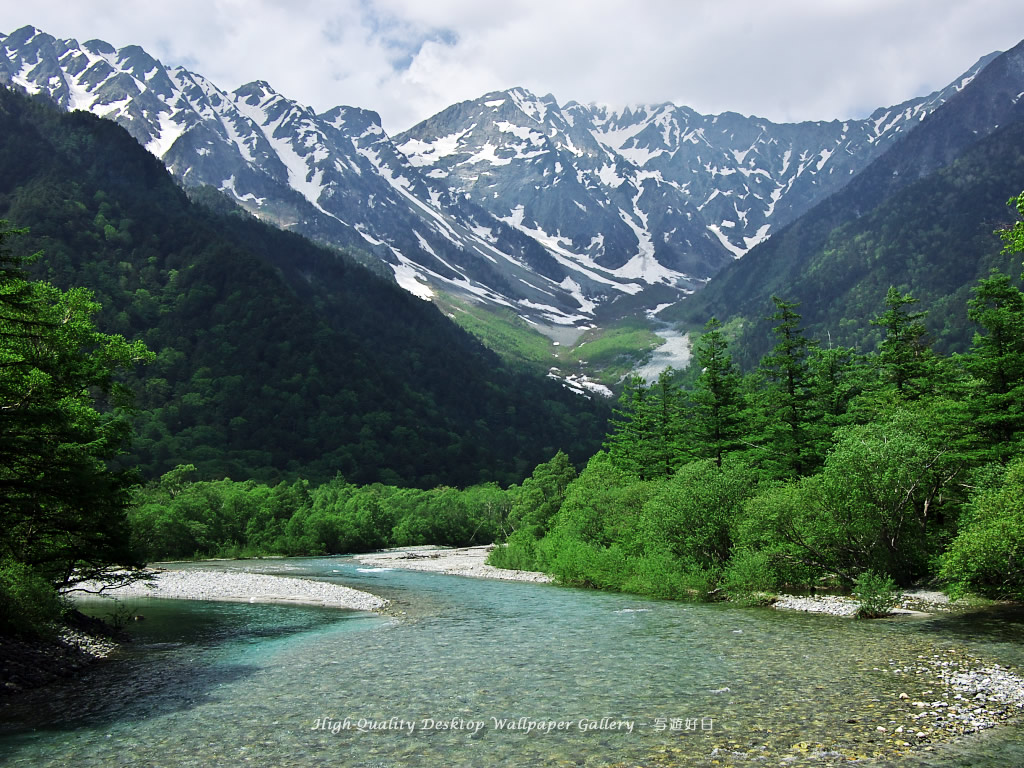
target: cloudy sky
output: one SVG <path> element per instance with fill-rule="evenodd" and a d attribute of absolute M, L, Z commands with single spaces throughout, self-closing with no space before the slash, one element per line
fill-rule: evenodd
<path fill-rule="evenodd" d="M 708 114 L 731 110 L 779 121 L 857 117 L 947 85 L 985 53 L 1008 49 L 1024 39 L 1024 3 L 1020 0 L 176 0 L 174 4 L 144 0 L 0 0 L 0 32 L 9 33 L 29 23 L 58 38 L 103 39 L 117 47 L 138 44 L 167 65 L 184 65 L 229 90 L 256 79 L 267 80 L 278 92 L 321 111 L 341 103 L 377 110 L 388 133 L 396 134 L 451 104 L 505 88 L 522 85 L 539 95 L 551 93 L 563 104 L 571 100 L 620 106 L 671 101 Z"/>

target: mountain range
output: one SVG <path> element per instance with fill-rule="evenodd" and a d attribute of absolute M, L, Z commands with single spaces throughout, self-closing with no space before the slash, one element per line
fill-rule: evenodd
<path fill-rule="evenodd" d="M 343 105 L 319 114 L 260 81 L 227 92 L 198 73 L 164 65 L 136 45 L 117 49 L 102 41 L 61 40 L 29 26 L 0 37 L 0 81 L 49 99 L 65 110 L 85 110 L 118 123 L 166 165 L 184 187 L 213 186 L 260 218 L 351 254 L 391 275 L 405 289 L 423 298 L 453 297 L 511 311 L 556 339 L 558 329 L 583 329 L 621 315 L 663 307 L 697 291 L 728 266 L 841 189 L 976 79 L 997 54 L 988 55 L 940 91 L 873 112 L 868 118 L 787 124 L 731 113 L 707 116 L 671 103 L 616 109 L 540 97 L 518 87 L 454 105 L 396 137 L 387 135 L 374 111 Z"/>
<path fill-rule="evenodd" d="M 1024 42 L 995 58 L 963 89 L 844 186 L 722 272 L 700 293 L 663 311 L 661 319 L 695 329 L 713 315 L 733 323 L 737 344 L 750 366 L 773 344 L 767 316 L 772 294 L 800 302 L 804 321 L 811 334 L 823 343 L 842 343 L 869 352 L 881 338 L 871 321 L 884 311 L 883 300 L 890 285 L 913 296 L 929 315 L 927 324 L 937 349 L 943 352 L 965 351 L 975 330 L 966 320 L 966 303 L 976 282 L 995 268 L 1017 279 L 1022 267 L 1017 257 L 1004 253 L 994 230 L 1011 226 L 1016 215 L 1005 203 L 1024 188 Z"/>

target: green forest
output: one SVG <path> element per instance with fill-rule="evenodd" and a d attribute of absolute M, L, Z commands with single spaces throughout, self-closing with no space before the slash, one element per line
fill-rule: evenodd
<path fill-rule="evenodd" d="M 965 310 L 976 331 L 968 353 L 943 357 L 930 348 L 926 310 L 910 295 L 891 288 L 885 298 L 886 311 L 873 320 L 883 339 L 871 353 L 823 345 L 805 335 L 797 305 L 775 296 L 771 316 L 776 344 L 755 369 L 743 374 L 731 358 L 726 331 L 712 318 L 694 345 L 694 364 L 688 377 L 667 368 L 653 385 L 633 377 L 624 388 L 603 445 L 580 473 L 561 451 L 518 484 L 418 489 L 380 483 L 354 484 L 340 475 L 318 485 L 302 478 L 270 483 L 201 479 L 194 465 L 181 465 L 149 482 L 130 471 L 112 469 L 130 444 L 129 402 L 117 373 L 154 358 L 143 344 L 95 330 L 99 305 L 81 289 L 62 291 L 28 278 L 19 259 L 5 250 L 0 280 L 4 451 L 0 521 L 6 534 L 0 569 L 0 627 L 41 630 L 62 610 L 58 593 L 92 577 L 158 559 L 337 554 L 424 544 L 461 546 L 498 543 L 489 560 L 498 567 L 546 571 L 561 583 L 675 599 L 758 602 L 783 589 L 890 589 L 923 583 L 994 598 L 1024 599 L 1024 294 L 1009 275 L 995 271 L 975 285 Z M 1007 253 L 1024 254 L 1024 194 L 1011 200 L 1022 219 L 1001 233 Z"/>
<path fill-rule="evenodd" d="M 143 342 L 156 357 L 123 373 L 136 403 L 131 417 L 134 438 L 121 466 L 137 466 L 146 478 L 156 478 L 183 463 L 195 464 L 203 478 L 254 478 L 267 483 L 303 477 L 320 484 L 340 472 L 351 481 L 425 487 L 491 481 L 516 483 L 560 448 L 581 459 L 599 448 L 608 414 L 606 402 L 581 399 L 552 380 L 507 364 L 436 309 L 342 254 L 255 220 L 213 189 L 194 190 L 191 201 L 162 165 L 118 125 L 86 113 L 64 111 L 0 88 L 0 217 L 24 232 L 5 241 L 11 255 L 24 260 L 30 275 L 62 289 L 87 288 L 97 303 L 96 324 L 106 332 Z"/>
<path fill-rule="evenodd" d="M 0 250 L 0 632 L 47 633 L 66 608 L 63 596 L 92 578 L 136 579 L 146 561 L 181 558 L 343 554 L 392 546 L 497 544 L 489 561 L 500 567 L 546 571 L 563 583 L 675 599 L 759 602 L 779 590 L 895 588 L 924 583 L 995 598 L 1024 599 L 1024 298 L 1019 275 L 994 269 L 975 283 L 960 310 L 974 337 L 959 354 L 937 349 L 930 308 L 907 290 L 889 286 L 863 347 L 842 347 L 807 333 L 799 304 L 777 294 L 763 311 L 773 344 L 754 366 L 740 367 L 733 354 L 737 328 L 710 319 L 694 342 L 693 364 L 685 371 L 665 370 L 654 384 L 630 377 L 610 419 L 603 405 L 504 364 L 435 309 L 343 257 L 249 219 L 206 190 L 207 205 L 192 203 L 120 128 L 86 114 L 65 115 L 0 90 L 0 136 L 0 176 Z M 1011 200 L 1017 223 L 1000 231 L 1003 258 L 1019 267 L 1024 247 L 1024 194 Z"/>
<path fill-rule="evenodd" d="M 610 410 L 602 400 L 582 398 L 552 380 L 506 363 L 436 309 L 349 258 L 251 218 L 214 190 L 200 189 L 185 195 L 161 164 L 119 126 L 90 114 L 63 112 L 51 104 L 0 88 L 0 230 L 0 612 L 0 631 L 47 627 L 63 607 L 56 590 L 71 591 L 81 582 L 157 556 L 193 556 L 225 551 L 319 551 L 311 533 L 289 542 L 260 525 L 267 513 L 277 521 L 303 508 L 297 495 L 286 510 L 263 487 L 329 485 L 338 474 L 363 487 L 424 488 L 519 482 L 540 462 L 563 450 L 582 458 L 599 448 Z M 182 463 L 196 467 L 197 493 L 208 482 L 252 492 L 254 521 L 244 521 L 241 535 L 229 526 L 212 525 L 205 533 L 203 519 L 182 519 L 191 539 L 166 530 L 167 550 L 139 547 L 133 519 L 139 485 L 172 475 Z"/>

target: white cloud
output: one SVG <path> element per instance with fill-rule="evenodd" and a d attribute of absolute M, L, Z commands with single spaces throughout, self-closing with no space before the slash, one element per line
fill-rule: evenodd
<path fill-rule="evenodd" d="M 180 0 L 173 6 L 122 1 L 68 3 L 61 0 L 0 0 L 0 31 L 7 33 L 29 23 L 57 37 L 101 38 L 118 47 L 136 43 L 166 63 L 187 65 L 228 90 L 255 79 L 264 79 L 283 94 L 322 111 L 342 103 L 379 111 L 388 132 L 395 133 L 455 102 L 517 85 L 566 100 L 618 104 L 673 101 L 710 114 L 730 110 L 785 121 L 855 117 L 944 86 L 986 53 L 1015 46 L 1024 30 L 1024 4 L 1017 0 L 573 0 L 504 0 L 501 4 L 462 0 Z"/>

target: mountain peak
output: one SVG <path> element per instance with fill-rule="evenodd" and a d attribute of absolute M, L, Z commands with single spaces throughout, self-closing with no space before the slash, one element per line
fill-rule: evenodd
<path fill-rule="evenodd" d="M 525 88 L 517 87 L 507 91 L 509 96 L 521 111 L 538 122 L 543 123 L 550 109 L 559 109 L 556 101 L 550 96 L 540 99 Z"/>
<path fill-rule="evenodd" d="M 233 93 L 239 97 L 248 100 L 255 98 L 259 103 L 271 97 L 279 95 L 267 81 L 263 80 L 255 80 L 238 87 Z"/>
<path fill-rule="evenodd" d="M 89 39 L 81 46 L 86 50 L 97 55 L 106 56 L 114 56 L 117 52 L 114 46 L 104 41 L 97 39 Z M 138 48 L 138 46 L 130 46 L 133 48 Z"/>
<path fill-rule="evenodd" d="M 31 25 L 26 25 L 12 32 L 5 37 L 0 33 L 0 39 L 4 40 L 5 45 L 11 48 L 17 48 L 26 45 L 38 36 L 42 36 L 53 40 L 52 36 L 48 35 Z"/>

